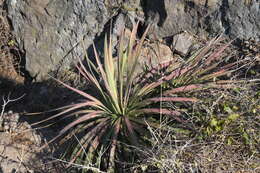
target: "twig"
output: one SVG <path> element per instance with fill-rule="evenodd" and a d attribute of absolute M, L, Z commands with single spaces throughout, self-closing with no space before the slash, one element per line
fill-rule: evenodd
<path fill-rule="evenodd" d="M 5 109 L 8 103 L 9 104 L 10 102 L 14 102 L 17 101 L 25 96 L 25 94 L 24 94 L 21 96 L 15 99 L 10 99 L 10 97 L 11 93 L 9 92 L 7 97 L 6 100 L 4 96 L 3 95 L 2 99 L 4 103 L 3 103 L 1 112 L 0 117 L 0 121 L 2 119 Z"/>
<path fill-rule="evenodd" d="M 106 173 L 102 171 L 97 168 L 89 166 L 82 165 L 68 162 L 57 158 L 51 158 L 57 161 L 59 161 L 65 163 L 70 164 L 76 167 L 79 167 L 83 169 L 87 169 L 95 172 L 102 173 Z"/>

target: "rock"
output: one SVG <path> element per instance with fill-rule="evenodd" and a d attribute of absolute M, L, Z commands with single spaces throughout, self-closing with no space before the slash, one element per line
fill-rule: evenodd
<path fill-rule="evenodd" d="M 156 35 L 155 39 L 162 39 L 166 37 L 175 37 L 171 40 L 176 41 L 175 48 L 180 49 L 183 54 L 187 53 L 193 41 L 189 36 L 182 35 L 177 38 L 175 36 L 183 30 L 203 38 L 213 37 L 217 34 L 223 33 L 232 38 L 238 38 L 246 40 L 250 38 L 259 41 L 260 35 L 260 26 L 258 23 L 260 20 L 258 0 L 237 1 L 231 0 L 188 0 L 184 1 L 176 0 L 153 0 L 153 4 L 148 0 L 81 0 L 74 1 L 60 0 L 6 0 L 6 4 L 7 10 L 19 48 L 25 53 L 25 68 L 29 73 L 30 76 L 38 81 L 45 79 L 48 72 L 63 69 L 68 70 L 76 59 L 83 56 L 84 52 L 83 49 L 87 49 L 89 54 L 92 48 L 90 46 L 94 41 L 100 54 L 102 52 L 103 40 L 105 33 L 109 30 L 110 18 L 114 23 L 112 30 L 112 34 L 117 35 L 120 30 L 121 26 L 131 24 L 137 19 L 145 18 L 145 26 L 150 23 L 152 26 L 148 38 L 152 38 L 154 33 Z M 85 48 L 80 44 L 83 39 Z M 122 15 L 128 16 L 128 18 L 122 17 Z M 120 20 L 124 18 L 127 21 Z M 142 26 L 140 31 L 144 29 Z"/>
<path fill-rule="evenodd" d="M 178 34 L 174 36 L 173 35 L 172 47 L 173 49 L 184 56 L 188 53 L 189 53 L 191 47 L 195 45 L 198 42 L 194 36 L 186 32 L 185 32 Z"/>
<path fill-rule="evenodd" d="M 198 34 L 201 37 L 216 36 L 214 35 L 223 33 L 232 38 L 248 39 L 251 38 L 259 42 L 260 34 L 260 27 L 259 23 L 260 19 L 259 4 L 258 0 L 239 1 L 229 0 L 189 0 L 185 1 L 173 0 L 154 0 L 154 3 L 149 3 L 149 0 L 144 0 L 142 4 L 147 24 L 150 23 L 153 25 L 153 30 L 159 39 L 160 38 L 172 36 L 182 31 L 188 31 L 194 34 Z"/>
<path fill-rule="evenodd" d="M 30 76 L 34 77 L 38 80 L 43 80 L 48 72 L 60 68 L 68 69 L 74 60 L 82 56 L 82 48 L 81 41 L 84 40 L 85 46 L 88 47 L 92 42 L 96 35 L 102 32 L 105 24 L 109 20 L 109 16 L 103 0 L 94 1 L 90 0 L 79 0 L 75 1 L 59 0 L 40 0 L 42 1 L 34 0 L 7 0 L 8 16 L 11 22 L 13 28 L 13 32 L 17 40 L 19 47 L 25 54 L 26 60 L 25 69 L 29 72 Z"/>
<path fill-rule="evenodd" d="M 85 52 L 83 49 L 87 49 L 89 54 L 91 55 L 89 48 L 92 43 L 101 42 L 106 32 L 109 32 L 110 19 L 114 17 L 122 16 L 122 14 L 126 15 L 131 22 L 134 22 L 137 9 L 139 8 L 140 0 L 79 0 L 75 1 L 59 0 L 18 0 L 6 0 L 6 4 L 9 18 L 13 27 L 13 31 L 20 49 L 25 53 L 25 70 L 29 71 L 29 76 L 38 81 L 44 80 L 46 77 L 48 72 L 60 70 L 67 71 L 74 63 L 76 58 L 83 58 Z M 120 24 L 118 29 L 116 29 L 116 23 L 113 27 L 113 34 L 119 34 L 114 32 L 125 25 L 125 23 L 119 22 Z M 103 46 L 103 42 L 99 44 L 97 48 Z M 81 43 L 83 40 L 85 47 L 83 47 Z"/>
<path fill-rule="evenodd" d="M 39 152 L 38 149 L 42 146 L 44 141 L 42 137 L 35 132 L 27 122 L 18 121 L 19 115 L 18 113 L 14 113 L 10 111 L 4 114 L 6 122 L 4 123 L 5 127 L 16 128 L 14 129 L 5 129 L 8 131 L 0 131 L 0 158 L 1 162 L 0 167 L 0 173 L 9 173 L 13 172 L 22 173 L 35 173 L 39 171 L 48 172 L 43 166 L 47 160 L 47 156 L 51 155 L 48 150 L 44 150 L 44 152 Z M 13 126 L 12 122 L 15 122 L 15 127 Z"/>
<path fill-rule="evenodd" d="M 13 113 L 12 111 L 8 111 L 10 112 L 4 113 L 1 115 L 0 116 L 0 131 L 11 132 L 15 132 L 17 130 L 19 118 L 20 117 L 18 113 Z"/>
<path fill-rule="evenodd" d="M 170 48 L 166 45 L 161 43 L 151 43 L 147 45 L 142 49 L 142 50 L 140 58 L 140 62 L 139 63 L 141 67 L 145 64 L 149 66 L 155 67 L 156 66 L 159 64 L 162 64 L 173 60 L 173 53 Z"/>
<path fill-rule="evenodd" d="M 158 65 L 158 64 L 162 64 L 175 60 L 177 60 L 181 57 L 177 57 L 179 56 L 173 54 L 173 52 L 169 46 L 159 41 L 155 42 L 147 40 L 146 40 L 143 45 L 139 58 L 139 62 L 138 63 L 135 71 L 137 74 L 143 71 L 145 66 L 151 68 L 159 66 Z M 127 29 L 125 29 L 123 40 L 124 48 L 127 48 L 127 45 L 131 36 L 131 30 Z M 117 50 L 119 47 L 118 46 L 117 44 Z"/>

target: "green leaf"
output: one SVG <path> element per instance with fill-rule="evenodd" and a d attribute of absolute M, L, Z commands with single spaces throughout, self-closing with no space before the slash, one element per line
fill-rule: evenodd
<path fill-rule="evenodd" d="M 228 106 L 224 105 L 224 111 L 228 113 L 232 113 L 234 111 Z"/>
<path fill-rule="evenodd" d="M 250 139 L 249 135 L 245 132 L 244 131 L 242 135 L 245 142 L 245 144 L 250 144 Z"/>
<path fill-rule="evenodd" d="M 241 115 L 237 114 L 233 113 L 232 115 L 231 113 L 228 117 L 228 120 L 233 121 L 237 120 L 240 116 Z"/>
<path fill-rule="evenodd" d="M 212 118 L 210 122 L 210 126 L 212 127 L 216 127 L 218 124 L 218 120 L 216 118 Z"/>
<path fill-rule="evenodd" d="M 234 139 L 232 137 L 228 137 L 227 142 L 228 145 L 232 145 L 234 143 Z"/>

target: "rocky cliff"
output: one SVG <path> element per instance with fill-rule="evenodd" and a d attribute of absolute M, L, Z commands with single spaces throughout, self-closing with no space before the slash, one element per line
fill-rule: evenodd
<path fill-rule="evenodd" d="M 13 28 L 13 33 L 17 40 L 20 50 L 24 52 L 25 58 L 25 69 L 29 72 L 30 76 L 40 80 L 45 79 L 48 72 L 62 68 L 63 69 L 69 68 L 76 58 L 83 56 L 83 50 L 80 42 L 84 42 L 87 50 L 94 40 L 96 42 L 101 39 L 108 30 L 111 19 L 117 24 L 111 27 L 116 27 L 124 25 L 127 21 L 118 21 L 117 16 L 127 16 L 129 20 L 130 26 L 136 20 L 143 20 L 143 28 L 140 28 L 140 34 L 148 24 L 152 25 L 151 35 L 155 34 L 158 38 L 173 37 L 184 30 L 202 37 L 207 38 L 223 33 L 231 38 L 247 39 L 251 38 L 259 42 L 260 35 L 260 27 L 259 0 L 140 0 L 121 0 L 117 1 L 111 0 L 79 0 L 75 1 L 59 0 L 43 0 L 39 1 L 35 0 L 6 0 L 6 7 L 11 24 Z"/>

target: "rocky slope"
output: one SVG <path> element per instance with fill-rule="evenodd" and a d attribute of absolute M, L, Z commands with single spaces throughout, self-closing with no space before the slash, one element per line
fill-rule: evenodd
<path fill-rule="evenodd" d="M 118 32 L 125 23 L 129 26 L 136 20 L 143 20 L 144 24 L 140 28 L 140 34 L 148 24 L 152 24 L 152 29 L 150 33 L 151 37 L 155 34 L 157 39 L 168 38 L 173 36 L 183 31 L 187 31 L 205 38 L 214 36 L 223 33 L 232 38 L 247 39 L 251 38 L 259 42 L 260 30 L 260 26 L 258 21 L 260 21 L 259 0 L 188 0 L 184 1 L 174 0 L 124 0 L 115 1 L 99 0 L 95 1 L 89 0 L 70 1 L 60 0 L 43 0 L 39 1 L 33 0 L 6 0 L 6 8 L 9 19 L 13 27 L 13 33 L 21 51 L 23 52 L 25 60 L 25 69 L 29 72 L 29 76 L 39 81 L 45 79 L 48 72 L 61 69 L 68 69 L 73 63 L 76 58 L 83 56 L 84 52 L 80 43 L 84 41 L 85 49 L 89 48 L 93 41 L 96 43 L 103 39 L 104 35 L 109 29 L 109 25 L 112 21 L 113 34 L 117 33 L 118 26 L 120 26 Z"/>

